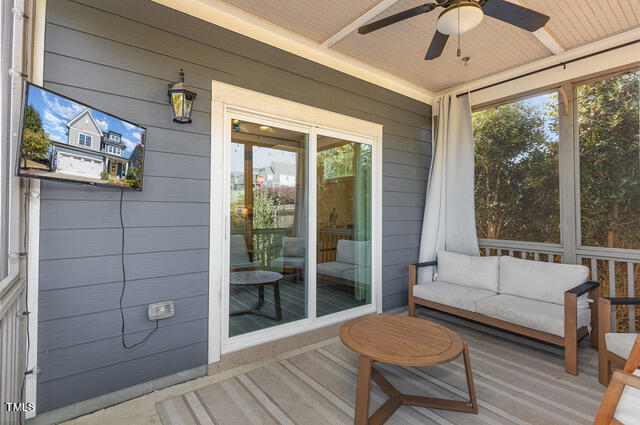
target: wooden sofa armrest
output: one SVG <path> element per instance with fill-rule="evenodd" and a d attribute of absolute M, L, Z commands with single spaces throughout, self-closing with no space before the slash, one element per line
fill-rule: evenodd
<path fill-rule="evenodd" d="M 597 348 L 598 344 L 598 305 L 601 289 L 599 282 L 588 281 L 564 292 L 564 321 L 565 331 L 564 335 L 565 357 L 565 369 L 569 374 L 577 375 L 577 344 L 578 340 L 577 305 L 577 298 L 582 295 L 591 292 L 594 302 L 591 308 L 591 323 L 592 333 L 591 344 L 593 348 Z"/>
<path fill-rule="evenodd" d="M 577 295 L 575 296 L 580 296 L 586 293 L 590 292 L 600 286 L 600 283 L 596 281 L 587 281 L 565 292 L 569 293 Z"/>
<path fill-rule="evenodd" d="M 608 301 L 610 305 L 640 305 L 640 298 L 634 297 L 602 297 Z"/>
<path fill-rule="evenodd" d="M 434 261 L 429 261 L 425 262 L 410 264 L 409 267 L 413 267 L 420 268 L 418 267 L 436 266 L 437 264 L 437 260 L 432 260 Z"/>
<path fill-rule="evenodd" d="M 417 274 L 417 269 L 421 267 L 434 266 L 438 265 L 437 264 L 437 260 L 423 262 L 411 264 L 409 266 L 409 290 L 411 295 L 411 293 L 412 287 L 415 286 L 416 282 Z"/>

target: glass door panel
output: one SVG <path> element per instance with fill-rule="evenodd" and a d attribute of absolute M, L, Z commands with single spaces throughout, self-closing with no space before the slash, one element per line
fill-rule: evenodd
<path fill-rule="evenodd" d="M 372 152 L 371 145 L 347 141 L 332 137 L 317 135 L 317 238 L 316 311 L 318 317 L 371 303 L 371 166 Z"/>
<path fill-rule="evenodd" d="M 236 119 L 232 120 L 230 167 L 230 212 L 229 337 L 235 336 L 307 318 L 307 271 L 308 197 L 307 156 L 309 140 L 308 134 Z"/>

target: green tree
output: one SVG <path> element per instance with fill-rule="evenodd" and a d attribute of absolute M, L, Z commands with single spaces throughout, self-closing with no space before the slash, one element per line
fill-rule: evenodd
<path fill-rule="evenodd" d="M 23 134 L 22 151 L 22 157 L 24 161 L 23 166 L 27 166 L 27 160 L 47 160 L 49 151 L 50 141 L 44 130 L 34 131 L 26 127 Z"/>
<path fill-rule="evenodd" d="M 543 106 L 523 101 L 492 108 L 474 113 L 473 126 L 475 145 L 475 199 L 478 237 L 483 238 L 546 242 L 559 242 L 559 220 L 558 143 L 553 131 L 554 124 L 553 117 L 548 111 L 554 102 L 552 97 L 549 105 Z"/>
<path fill-rule="evenodd" d="M 273 228 L 276 227 L 278 202 L 276 198 L 270 196 L 269 191 L 261 188 L 254 191 L 253 198 L 253 229 L 260 229 Z"/>
<path fill-rule="evenodd" d="M 27 167 L 27 160 L 47 160 L 50 146 L 50 141 L 48 136 L 42 127 L 42 120 L 38 111 L 32 105 L 28 105 L 25 109 L 24 122 L 22 149 L 23 166 Z"/>
<path fill-rule="evenodd" d="M 25 108 L 24 123 L 24 128 L 30 130 L 34 132 L 39 132 L 42 128 L 42 121 L 39 112 L 30 104 Z"/>
<path fill-rule="evenodd" d="M 578 99 L 581 215 L 582 243 L 587 246 L 640 249 L 640 135 L 639 131 L 640 117 L 640 72 L 635 72 L 579 86 Z"/>

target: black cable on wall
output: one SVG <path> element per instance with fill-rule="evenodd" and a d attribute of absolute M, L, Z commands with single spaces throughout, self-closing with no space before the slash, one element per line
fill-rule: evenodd
<path fill-rule="evenodd" d="M 149 332 L 144 339 L 132 345 L 127 345 L 125 338 L 125 318 L 123 306 L 123 301 L 127 283 L 125 261 L 125 230 L 123 218 L 123 204 L 124 188 L 121 188 L 119 211 L 121 230 L 121 262 L 123 283 L 119 301 L 119 307 L 121 315 L 122 324 L 121 329 L 121 340 L 123 348 L 126 350 L 132 349 L 146 342 L 151 336 L 154 333 L 158 330 L 159 322 L 156 318 L 154 329 Z"/>

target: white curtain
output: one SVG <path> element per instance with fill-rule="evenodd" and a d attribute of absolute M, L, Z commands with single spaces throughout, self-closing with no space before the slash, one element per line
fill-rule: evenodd
<path fill-rule="evenodd" d="M 432 157 L 428 183 L 420 250 L 419 262 L 435 260 L 438 251 L 444 250 L 471 255 L 479 255 L 475 221 L 474 190 L 474 152 L 470 103 L 469 95 L 459 97 L 453 96 L 442 96 L 438 100 L 437 132 L 432 144 Z M 419 269 L 418 283 L 431 282 L 433 275 L 433 267 Z"/>

